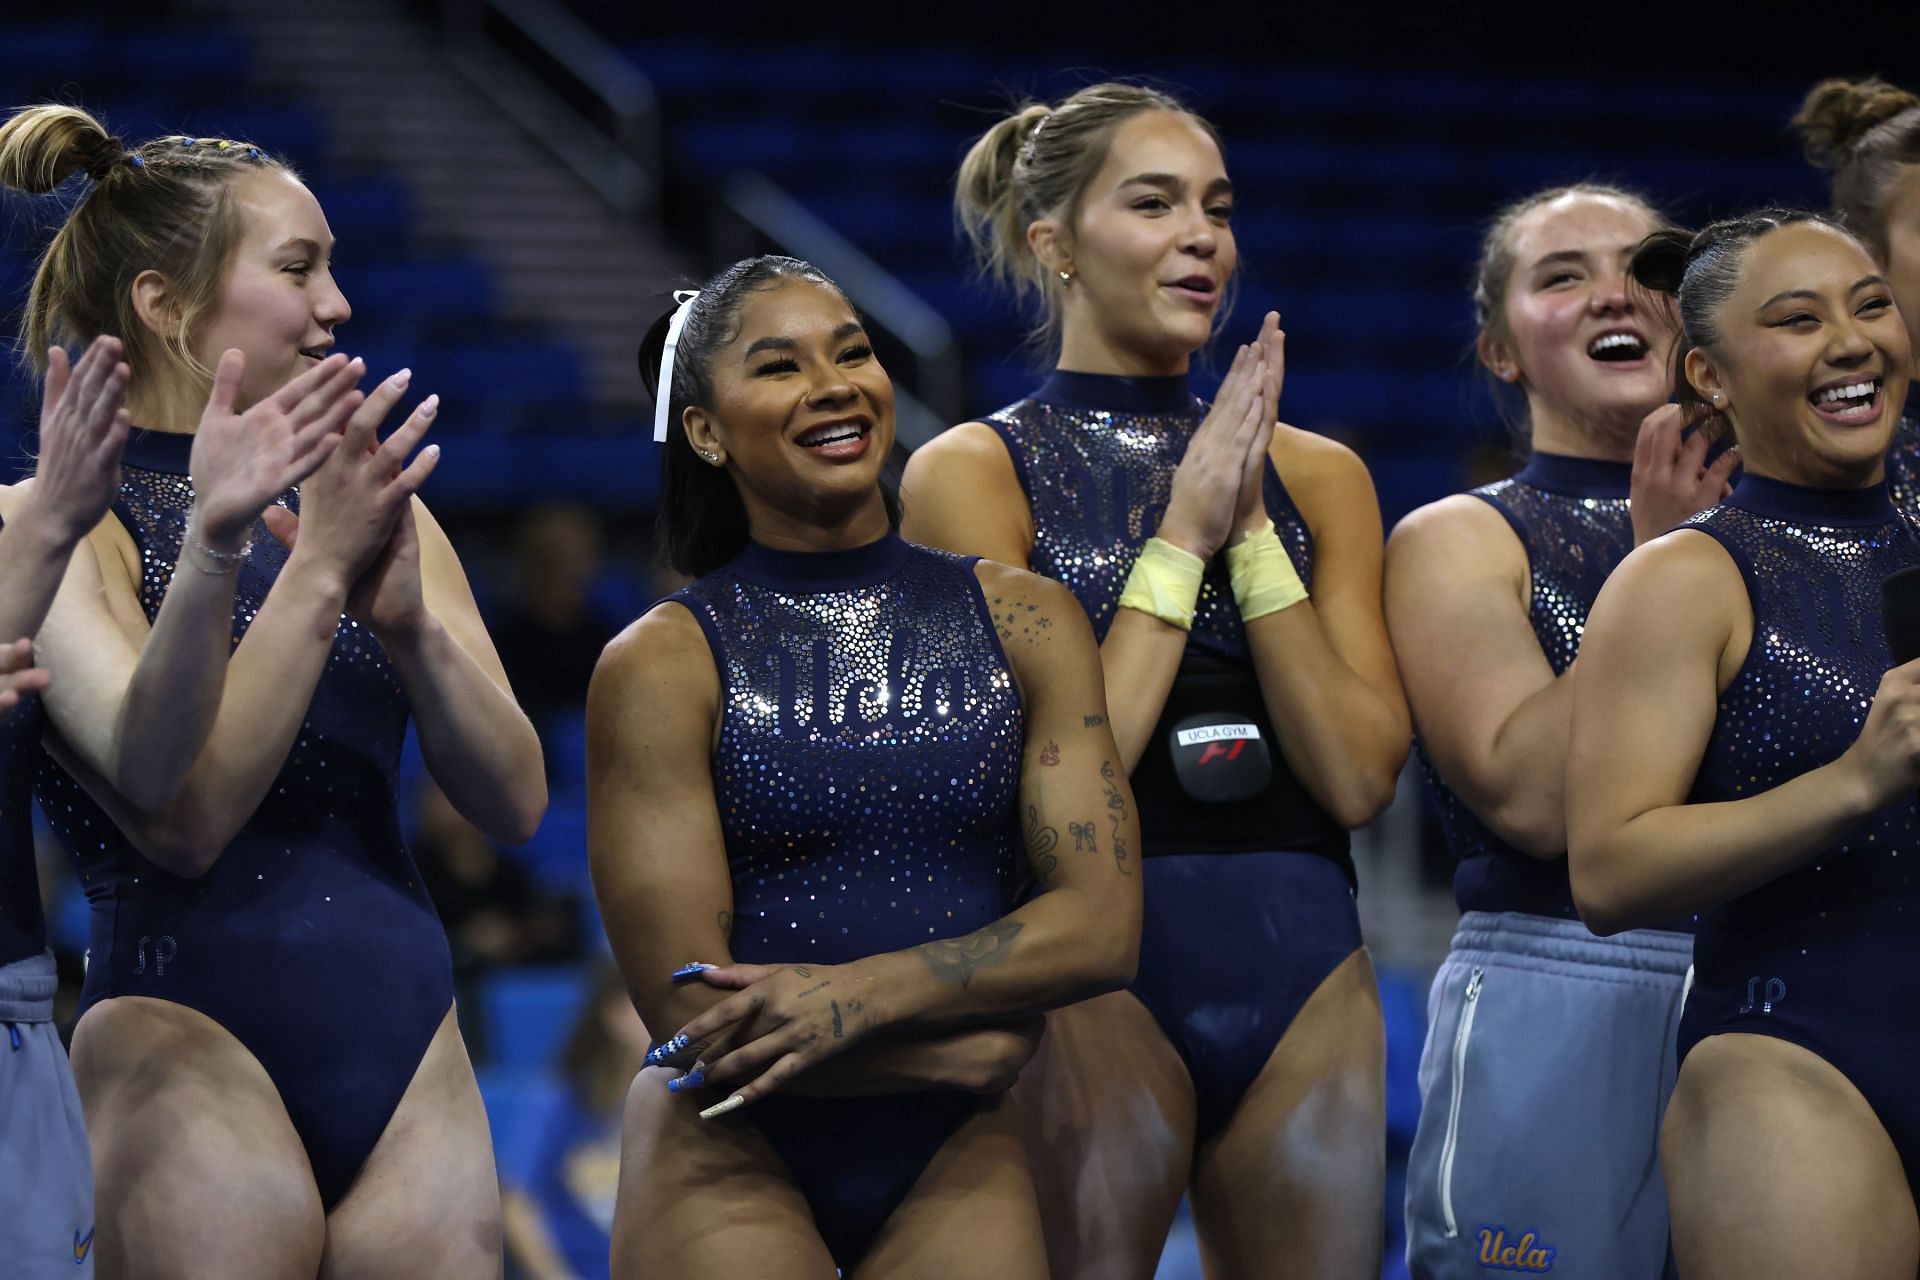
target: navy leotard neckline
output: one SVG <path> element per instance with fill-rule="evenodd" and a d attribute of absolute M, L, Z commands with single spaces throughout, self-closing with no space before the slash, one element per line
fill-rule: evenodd
<path fill-rule="evenodd" d="M 1832 489 L 1807 487 L 1746 472 L 1727 500 L 1728 504 L 1762 516 L 1802 524 L 1833 527 L 1845 526 L 1862 527 L 1887 523 L 1896 517 L 1886 481 L 1856 489 Z"/>
<path fill-rule="evenodd" d="M 1513 480 L 1547 492 L 1597 499 L 1623 499 L 1629 497 L 1632 466 L 1631 462 L 1586 458 L 1535 451 Z"/>
<path fill-rule="evenodd" d="M 123 466 L 181 476 L 190 475 L 190 458 L 194 438 L 192 434 L 136 428 L 130 433 L 123 455 Z"/>
<path fill-rule="evenodd" d="M 729 571 L 745 581 L 774 590 L 813 593 L 854 589 L 883 582 L 896 575 L 908 559 L 911 547 L 892 530 L 877 541 L 853 548 L 833 551 L 791 551 L 774 549 L 753 541 L 727 566 Z"/>
<path fill-rule="evenodd" d="M 1186 375 L 1135 377 L 1054 369 L 1031 397 L 1042 402 L 1089 410 L 1142 415 L 1183 413 L 1194 408 L 1195 400 Z"/>

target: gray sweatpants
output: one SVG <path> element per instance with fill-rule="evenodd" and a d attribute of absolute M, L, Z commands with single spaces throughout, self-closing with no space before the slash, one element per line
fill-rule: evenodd
<path fill-rule="evenodd" d="M 1668 1272 L 1668 1208 L 1658 1164 L 1659 1127 L 1676 1075 L 1675 1039 L 1692 948 L 1690 935 L 1648 930 L 1599 939 L 1578 922 L 1520 914 L 1466 913 L 1431 991 L 1428 1034 L 1419 1070 L 1423 1108 L 1409 1160 L 1406 1200 L 1408 1267 L 1415 1280 L 1549 1273 L 1570 1280 L 1657 1280 Z"/>
<path fill-rule="evenodd" d="M 42 954 L 0 968 L 0 1272 L 11 1280 L 93 1277 L 93 1178 L 81 1110 L 67 1057 L 51 1018 L 56 975 L 52 954 Z"/>

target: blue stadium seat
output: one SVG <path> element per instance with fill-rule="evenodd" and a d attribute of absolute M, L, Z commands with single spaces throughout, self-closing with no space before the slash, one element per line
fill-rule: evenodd
<path fill-rule="evenodd" d="M 493 1065 L 514 1068 L 537 1068 L 550 1064 L 558 1054 L 591 993 L 592 981 L 587 973 L 574 966 L 507 968 L 484 975 L 477 982 L 477 998 Z"/>
<path fill-rule="evenodd" d="M 516 1182 L 536 1159 L 545 1119 L 552 1111 L 565 1086 L 547 1068 L 522 1066 L 512 1067 L 488 1064 L 476 1067 L 475 1074 L 488 1119 L 498 1171 L 503 1182 Z"/>

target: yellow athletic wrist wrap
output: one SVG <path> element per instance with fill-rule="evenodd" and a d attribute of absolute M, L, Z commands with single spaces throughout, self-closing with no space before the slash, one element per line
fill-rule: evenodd
<path fill-rule="evenodd" d="M 1309 594 L 1281 544 L 1272 523 L 1268 521 L 1238 544 L 1225 548 L 1232 589 L 1244 622 L 1282 610 L 1308 599 Z"/>
<path fill-rule="evenodd" d="M 1148 539 L 1139 552 L 1119 601 L 1119 606 L 1146 613 L 1180 629 L 1190 631 L 1205 564 L 1200 558 L 1158 537 Z"/>

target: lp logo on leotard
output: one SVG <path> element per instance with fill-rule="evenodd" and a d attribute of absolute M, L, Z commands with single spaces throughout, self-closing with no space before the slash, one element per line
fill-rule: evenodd
<path fill-rule="evenodd" d="M 1751 1013 L 1757 1011 L 1763 1014 L 1772 1014 L 1775 1005 L 1783 1002 L 1787 991 L 1787 983 L 1777 977 L 1764 979 L 1756 976 L 1749 979 L 1746 1004 L 1740 1009 L 1740 1013 Z"/>
<path fill-rule="evenodd" d="M 1508 1243 L 1505 1227 L 1482 1225 L 1477 1232 L 1480 1242 L 1479 1262 L 1484 1268 L 1535 1273 L 1544 1273 L 1552 1270 L 1557 1250 L 1541 1242 L 1533 1231 L 1526 1231 L 1513 1243 Z"/>
<path fill-rule="evenodd" d="M 153 971 L 156 976 L 164 976 L 168 965 L 177 955 L 177 941 L 172 935 L 165 935 L 155 938 L 149 935 L 140 937 L 136 950 L 136 974 L 143 974 L 147 972 L 150 954 L 153 962 Z"/>

